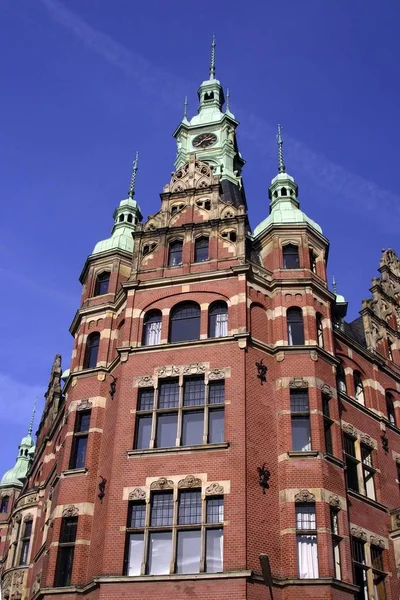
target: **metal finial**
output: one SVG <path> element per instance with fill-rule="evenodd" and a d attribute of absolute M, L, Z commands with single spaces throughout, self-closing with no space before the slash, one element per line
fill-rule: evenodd
<path fill-rule="evenodd" d="M 133 162 L 133 166 L 131 180 L 128 195 L 129 198 L 132 199 L 134 198 L 136 177 L 138 169 L 138 162 L 139 154 L 137 150 L 136 155 L 136 156 Z"/>
<path fill-rule="evenodd" d="M 28 435 L 30 435 L 32 434 L 34 421 L 36 410 L 37 398 L 35 398 L 33 407 L 31 419 L 28 430 Z"/>
<path fill-rule="evenodd" d="M 188 101 L 187 96 L 185 96 L 184 105 L 184 111 L 183 118 L 186 119 L 187 119 L 187 113 Z"/>
<path fill-rule="evenodd" d="M 334 274 L 332 277 L 332 282 L 333 290 L 336 295 L 337 292 L 337 285 Z"/>
<path fill-rule="evenodd" d="M 210 73 L 210 80 L 213 80 L 215 76 L 215 49 L 216 43 L 215 38 L 215 34 L 213 34 L 212 45 L 211 50 L 211 54 Z"/>
<path fill-rule="evenodd" d="M 231 89 L 227 88 L 226 101 L 226 111 L 229 112 L 230 112 L 230 90 Z"/>
<path fill-rule="evenodd" d="M 279 168 L 279 173 L 285 173 L 286 171 L 283 154 L 283 140 L 281 134 L 281 127 L 279 123 L 278 126 L 278 135 L 277 133 L 278 149 L 279 165 L 278 170 Z"/>

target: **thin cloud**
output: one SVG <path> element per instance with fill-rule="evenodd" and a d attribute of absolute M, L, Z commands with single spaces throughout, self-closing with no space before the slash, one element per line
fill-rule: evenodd
<path fill-rule="evenodd" d="M 293 169 L 306 174 L 317 186 L 329 192 L 329 198 L 321 198 L 321 202 L 329 203 L 330 209 L 332 196 L 335 196 L 335 206 L 342 205 L 359 210 L 361 206 L 373 215 L 374 221 L 387 231 L 397 230 L 397 220 L 392 217 L 399 217 L 400 196 L 362 177 L 331 161 L 320 153 L 315 152 L 305 144 L 286 135 L 288 153 Z M 185 80 L 155 66 L 142 56 L 130 51 L 107 35 L 94 29 L 76 14 L 67 8 L 58 0 L 41 0 L 52 18 L 84 42 L 87 46 L 105 59 L 108 63 L 117 67 L 133 78 L 138 86 L 147 94 L 158 97 L 159 101 L 169 106 L 175 106 L 181 101 L 188 84 Z M 258 117 L 246 112 L 246 127 L 242 126 L 241 135 L 249 139 L 260 148 L 262 155 L 266 155 L 264 131 L 274 139 L 275 127 Z M 270 148 L 267 155 L 272 155 L 272 144 Z"/>

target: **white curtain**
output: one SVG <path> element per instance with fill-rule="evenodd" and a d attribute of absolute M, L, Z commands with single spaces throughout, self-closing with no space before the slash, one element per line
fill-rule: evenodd
<path fill-rule="evenodd" d="M 317 540 L 315 535 L 297 535 L 297 550 L 298 554 L 299 576 L 301 578 L 319 578 L 318 565 Z"/>
<path fill-rule="evenodd" d="M 224 337 L 228 335 L 228 327 L 227 329 L 228 321 L 228 316 L 225 312 L 225 314 L 217 314 L 216 317 L 216 326 L 215 337 Z"/>
<path fill-rule="evenodd" d="M 292 328 L 292 324 L 290 323 L 288 323 L 288 344 L 290 345 L 294 345 L 293 340 Z"/>
<path fill-rule="evenodd" d="M 356 399 L 360 404 L 365 405 L 364 392 L 363 387 L 364 386 L 360 383 L 356 385 Z"/>
<path fill-rule="evenodd" d="M 129 549 L 128 570 L 127 574 L 131 576 L 141 575 L 141 566 L 143 558 L 144 540 L 144 536 L 143 532 L 138 534 L 131 534 L 129 541 Z"/>
<path fill-rule="evenodd" d="M 161 324 L 162 326 L 161 320 L 157 322 L 151 322 L 146 324 L 145 345 L 153 345 L 160 344 L 161 340 Z"/>

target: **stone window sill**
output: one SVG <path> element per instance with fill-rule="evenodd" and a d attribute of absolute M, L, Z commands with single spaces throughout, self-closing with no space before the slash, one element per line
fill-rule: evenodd
<path fill-rule="evenodd" d="M 342 460 L 338 458 L 333 455 L 326 453 L 323 454 L 323 455 L 326 460 L 332 463 L 341 468 L 345 468 L 345 464 Z"/>
<path fill-rule="evenodd" d="M 365 502 L 370 505 L 382 511 L 387 512 L 388 510 L 386 506 L 368 497 L 358 493 L 352 490 L 348 489 L 347 492 L 348 496 L 350 496 L 358 500 Z"/>
<path fill-rule="evenodd" d="M 202 451 L 210 451 L 223 450 L 229 448 L 230 445 L 229 442 L 222 442 L 224 443 L 209 444 L 190 446 L 184 446 L 161 448 L 146 449 L 134 450 L 128 450 L 127 455 L 131 457 L 140 457 L 148 455 L 160 454 L 181 453 L 193 452 Z"/>
<path fill-rule="evenodd" d="M 290 451 L 287 453 L 290 458 L 318 458 L 321 454 L 317 451 Z"/>
<path fill-rule="evenodd" d="M 62 471 L 61 475 L 64 477 L 68 477 L 78 475 L 86 474 L 88 471 L 88 469 L 86 467 L 84 468 L 70 469 Z"/>
<path fill-rule="evenodd" d="M 149 583 L 156 582 L 160 582 L 186 580 L 213 579 L 246 578 L 251 576 L 251 570 L 244 570 L 242 571 L 238 571 L 215 573 L 205 573 L 183 574 L 154 575 L 126 576 L 119 576 L 99 577 L 93 578 L 96 583 L 147 582 Z"/>

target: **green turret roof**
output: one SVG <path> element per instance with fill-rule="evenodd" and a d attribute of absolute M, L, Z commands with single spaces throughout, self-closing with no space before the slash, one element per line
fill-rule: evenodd
<path fill-rule="evenodd" d="M 32 431 L 35 412 L 35 405 L 34 407 L 27 435 L 22 439 L 18 449 L 18 456 L 15 465 L 4 474 L 0 482 L 0 487 L 16 486 L 21 487 L 29 469 L 31 459 L 35 449 L 35 444 L 31 435 Z"/>

